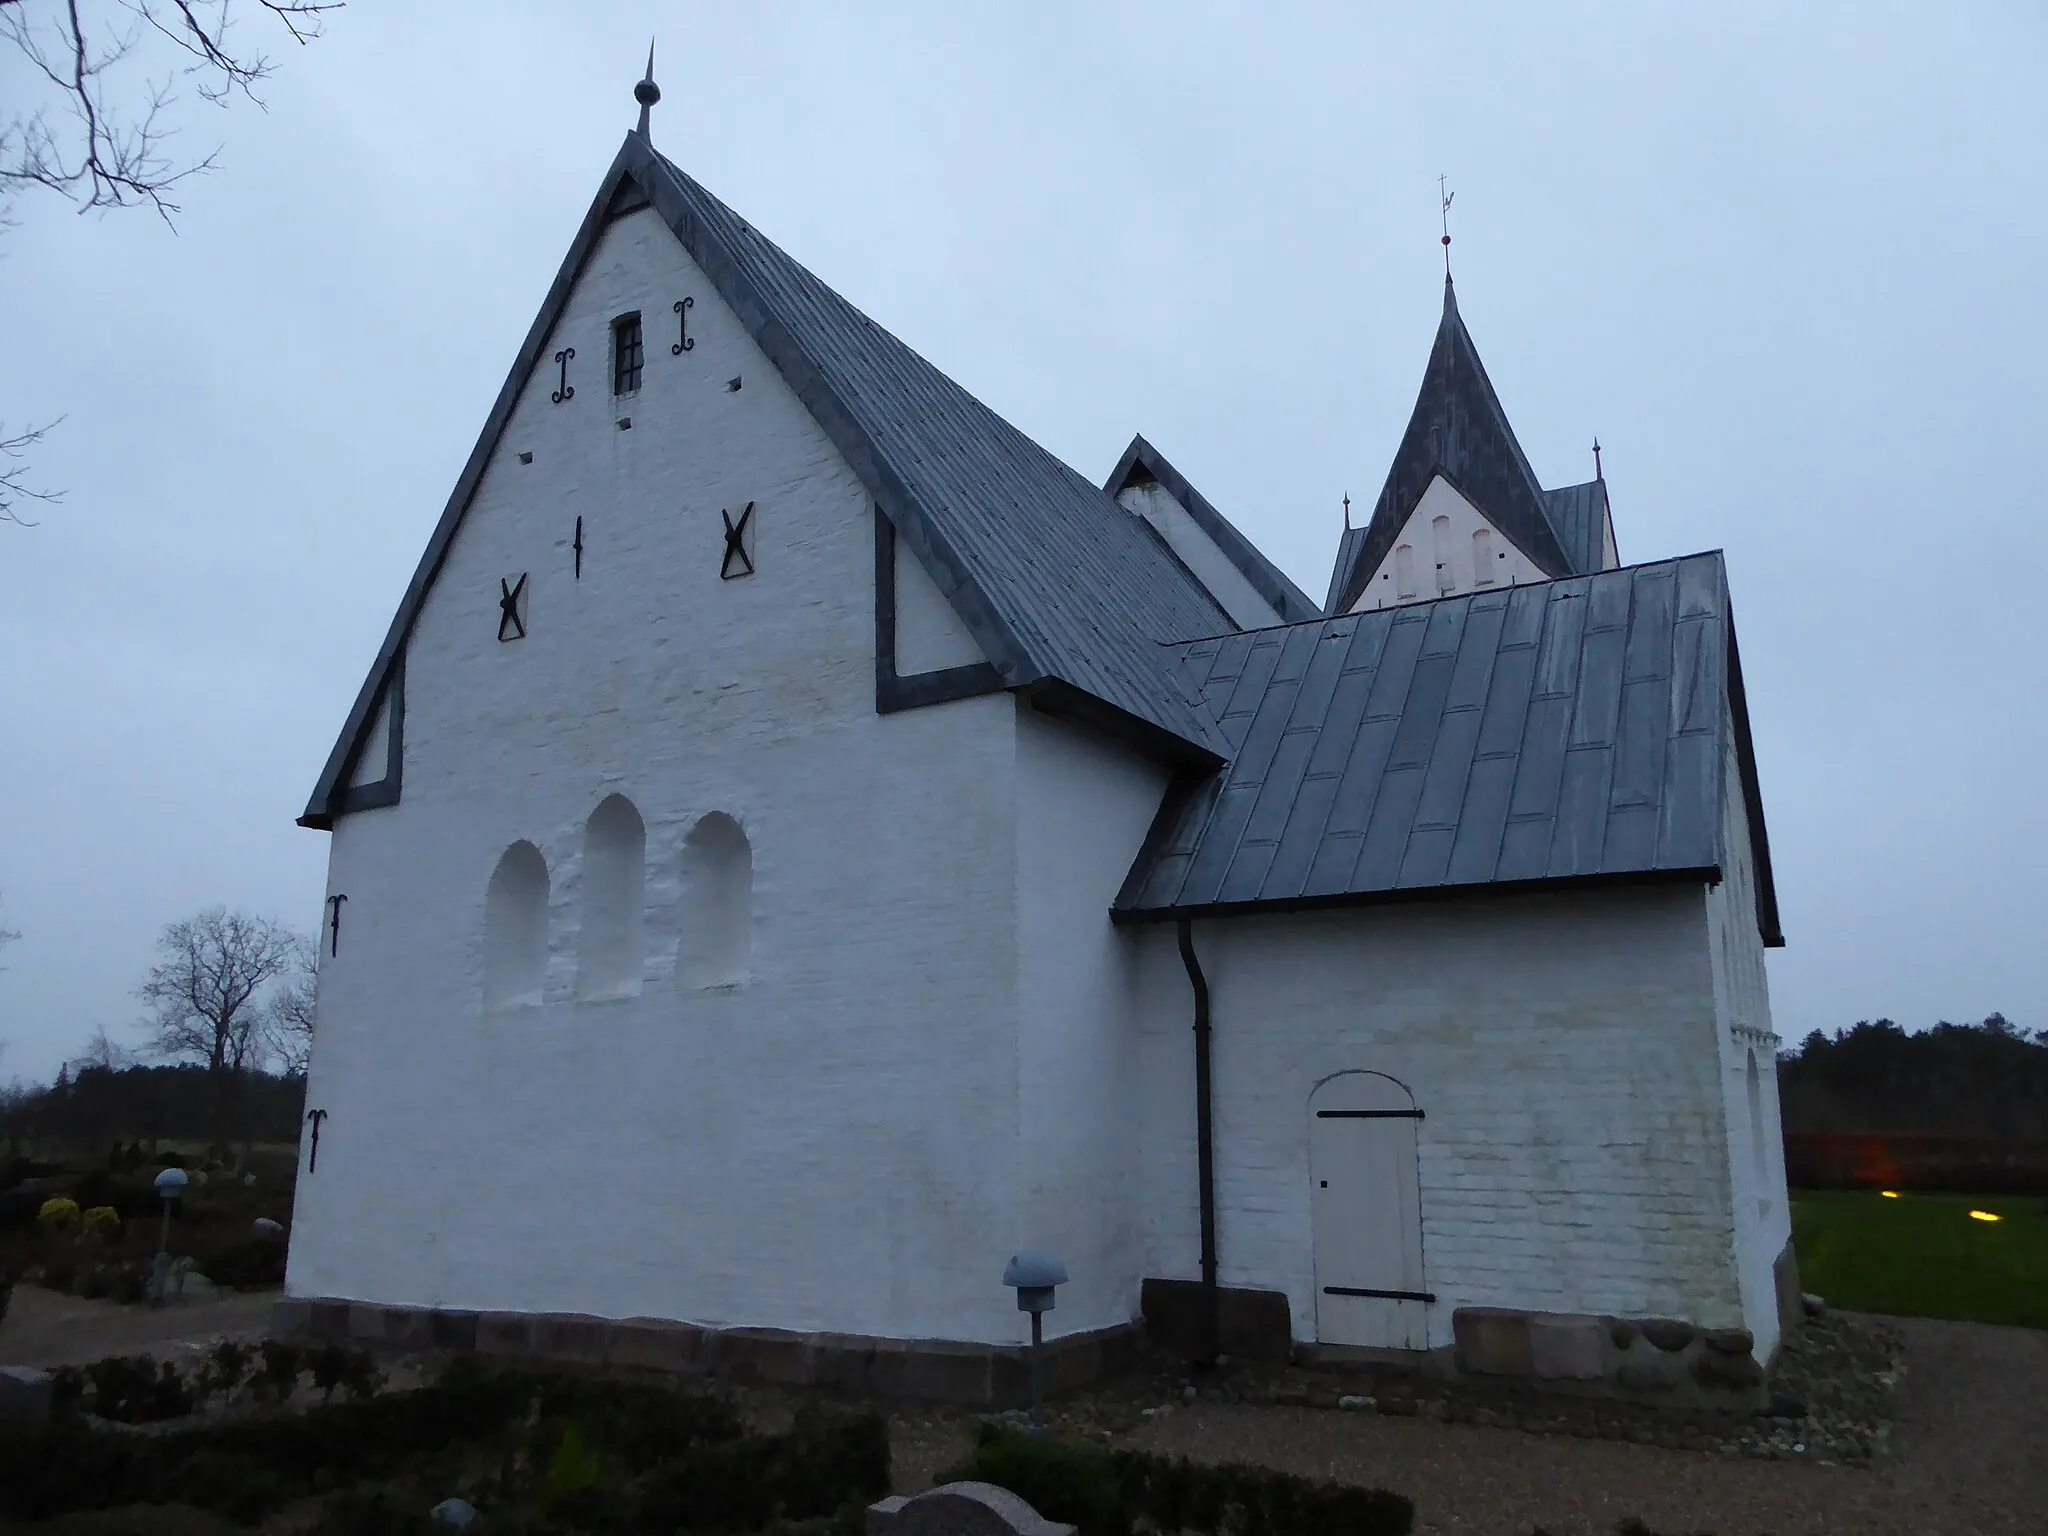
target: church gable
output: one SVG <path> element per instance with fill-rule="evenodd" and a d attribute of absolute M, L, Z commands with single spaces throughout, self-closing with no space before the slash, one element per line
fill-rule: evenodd
<path fill-rule="evenodd" d="M 1433 478 L 1380 564 L 1361 589 L 1351 611 L 1373 610 L 1460 593 L 1524 584 L 1548 579 L 1536 562 L 1441 475 Z"/>
<path fill-rule="evenodd" d="M 713 293 L 812 420 L 939 589 L 1002 686 L 1172 761 L 1213 764 L 1223 756 L 1213 723 L 1176 690 L 1159 642 L 1218 632 L 1231 622 L 1209 593 L 1157 541 L 1111 501 L 862 315 L 659 155 L 639 132 L 628 135 L 580 230 L 447 506 L 301 822 L 327 828 L 340 810 L 345 778 L 380 696 L 516 409 L 542 387 L 550 405 L 608 394 L 619 380 L 619 333 L 558 345 L 556 321 L 613 219 L 664 228 L 701 279 L 701 289 L 638 310 L 638 364 L 643 379 L 657 373 L 665 356 L 705 363 L 687 330 Z M 725 573 L 749 564 L 746 539 L 760 535 L 742 503 L 722 510 Z M 509 581 L 501 593 L 508 632 L 527 622 L 518 607 L 544 595 Z M 645 430 L 622 405 L 616 431 Z M 737 373 L 728 387 L 737 396 L 748 382 Z M 1043 579 L 1050 561 L 1061 579 Z"/>

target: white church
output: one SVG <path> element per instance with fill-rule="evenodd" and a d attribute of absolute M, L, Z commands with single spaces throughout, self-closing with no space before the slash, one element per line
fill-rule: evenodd
<path fill-rule="evenodd" d="M 1142 1329 L 1195 1355 L 1380 1361 L 1569 1390 L 1747 1402 L 1797 1303 L 1763 951 L 1782 943 L 1724 565 L 1718 551 L 1621 565 L 1604 481 L 1543 489 L 1508 426 L 1449 287 L 1413 415 L 1369 520 L 1342 536 L 1324 603 L 1309 599 L 1142 437 L 1099 484 L 1066 467 L 850 304 L 651 147 L 652 80 L 461 473 L 300 822 L 331 834 L 317 1017 L 284 1324 L 512 1354 L 714 1369 L 985 1401 L 1014 1396 L 1028 1320 L 1001 1275 L 1022 1248 L 1056 1254 L 1070 1275 L 1045 1321 L 1056 1382 L 1114 1366 Z"/>

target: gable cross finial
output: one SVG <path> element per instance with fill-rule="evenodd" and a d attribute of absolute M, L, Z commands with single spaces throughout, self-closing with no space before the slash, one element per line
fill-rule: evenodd
<path fill-rule="evenodd" d="M 1440 175 L 1439 180 L 1441 201 L 1442 233 L 1441 241 L 1444 251 L 1446 278 L 1448 282 L 1451 276 L 1450 255 L 1451 237 L 1448 231 L 1448 212 L 1456 194 L 1446 190 L 1447 177 Z"/>
<path fill-rule="evenodd" d="M 650 38 L 650 46 L 645 75 L 634 87 L 634 97 L 640 105 L 638 131 L 644 139 L 650 135 L 650 118 L 652 106 L 660 100 L 661 92 L 653 77 L 654 43 Z"/>
<path fill-rule="evenodd" d="M 1592 445 L 1592 451 L 1595 459 L 1596 481 L 1604 478 L 1601 465 L 1601 445 L 1596 436 Z"/>

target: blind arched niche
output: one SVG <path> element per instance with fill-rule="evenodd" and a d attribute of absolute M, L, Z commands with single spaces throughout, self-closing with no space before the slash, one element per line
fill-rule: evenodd
<path fill-rule="evenodd" d="M 545 860 L 533 843 L 520 840 L 504 851 L 490 880 L 486 895 L 484 1000 L 487 1007 L 500 1008 L 537 1005 L 541 1002 L 546 962 L 549 876 Z"/>
<path fill-rule="evenodd" d="M 749 841 L 739 824 L 726 813 L 715 812 L 700 818 L 685 839 L 681 859 L 683 928 L 679 955 L 681 980 L 685 986 L 703 988 L 736 985 L 748 979 L 751 953 L 752 903 L 752 862 Z"/>
<path fill-rule="evenodd" d="M 594 999 L 636 995 L 641 990 L 645 869 L 645 830 L 641 815 L 626 796 L 607 796 L 586 822 L 581 875 L 581 906 L 577 990 L 579 998 Z"/>

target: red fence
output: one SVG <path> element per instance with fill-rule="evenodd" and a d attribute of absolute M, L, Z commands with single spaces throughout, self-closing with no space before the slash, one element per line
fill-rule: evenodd
<path fill-rule="evenodd" d="M 1822 1189 L 1885 1188 L 1991 1194 L 2048 1195 L 2048 1144 L 2019 1144 L 1998 1140 L 1909 1133 L 1785 1133 L 1786 1182 L 1793 1188 Z"/>

